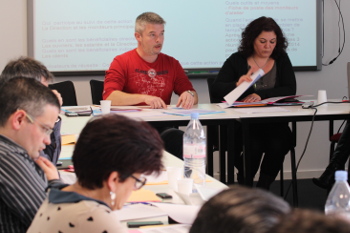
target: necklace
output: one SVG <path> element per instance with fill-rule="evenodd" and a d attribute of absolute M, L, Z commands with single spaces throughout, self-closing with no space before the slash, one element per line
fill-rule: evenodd
<path fill-rule="evenodd" d="M 266 62 L 263 66 L 259 66 L 259 65 L 254 58 L 254 56 L 252 56 L 252 58 L 255 64 L 261 69 L 262 69 L 266 66 L 270 59 L 269 57 Z"/>

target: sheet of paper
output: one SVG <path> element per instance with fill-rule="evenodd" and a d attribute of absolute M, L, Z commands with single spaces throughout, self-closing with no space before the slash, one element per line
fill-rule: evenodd
<path fill-rule="evenodd" d="M 282 112 L 288 112 L 290 111 L 284 108 L 278 107 L 259 107 L 255 108 L 239 108 L 234 110 L 243 113 L 247 113 L 251 114 L 256 113 L 265 113 Z"/>
<path fill-rule="evenodd" d="M 218 111 L 202 109 L 191 109 L 173 108 L 169 108 L 168 110 L 164 110 L 163 113 L 166 114 L 170 115 L 185 116 L 190 116 L 191 114 L 196 112 L 197 113 L 200 115 L 216 114 L 220 113 L 224 113 L 224 111 Z"/>
<path fill-rule="evenodd" d="M 75 134 L 71 134 L 67 135 L 63 135 L 61 136 L 62 144 L 63 145 L 75 144 L 77 139 L 77 136 L 79 135 Z"/>
<path fill-rule="evenodd" d="M 213 188 L 201 185 L 196 185 L 195 183 L 195 186 L 199 194 L 203 201 L 208 201 L 209 199 L 223 190 L 227 188 L 217 189 L 219 188 Z"/>
<path fill-rule="evenodd" d="M 65 183 L 68 184 L 72 184 L 76 182 L 76 177 L 75 173 L 67 172 L 63 171 L 59 171 L 61 180 Z"/>
<path fill-rule="evenodd" d="M 147 205 L 139 203 L 140 204 L 132 204 L 126 205 L 121 209 L 116 211 L 119 221 L 126 221 L 140 219 L 146 218 L 150 218 L 162 216 L 166 216 L 167 214 L 161 209 L 157 207 L 149 205 Z"/>
<path fill-rule="evenodd" d="M 161 199 L 157 196 L 156 195 L 153 191 L 147 190 L 143 188 L 139 189 L 141 190 L 133 191 L 127 201 L 128 202 L 154 202 L 161 201 Z"/>
<path fill-rule="evenodd" d="M 71 159 L 72 157 L 75 145 L 73 144 L 65 144 L 67 145 L 62 145 L 61 150 L 61 151 L 59 159 Z"/>
<path fill-rule="evenodd" d="M 159 227 L 153 227 L 141 228 L 136 230 L 132 229 L 128 230 L 128 233 L 188 233 L 190 229 L 191 225 L 185 224 L 173 224 L 175 225 L 171 225 Z"/>
<path fill-rule="evenodd" d="M 260 69 L 253 74 L 251 76 L 252 81 L 250 82 L 243 82 L 232 91 L 224 97 L 224 98 L 229 105 L 232 105 L 244 92 L 260 78 L 264 75 L 264 71 L 261 69 Z"/>
<path fill-rule="evenodd" d="M 156 206 L 166 213 L 167 213 L 170 218 L 179 223 L 188 224 L 192 224 L 196 217 L 201 207 L 202 206 L 188 205 L 171 204 L 167 203 L 152 203 L 152 205 Z"/>

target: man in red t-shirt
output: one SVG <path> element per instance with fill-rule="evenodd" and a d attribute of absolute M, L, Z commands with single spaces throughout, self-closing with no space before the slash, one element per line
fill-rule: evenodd
<path fill-rule="evenodd" d="M 173 91 L 180 96 L 176 105 L 187 109 L 192 108 L 193 105 L 198 103 L 198 96 L 180 64 L 179 61 L 161 52 L 164 39 L 164 27 L 165 21 L 157 14 L 150 12 L 146 12 L 137 17 L 135 28 L 135 37 L 138 43 L 137 48 L 115 57 L 105 75 L 103 99 L 112 100 L 112 105 L 148 105 L 152 108 L 166 108 L 170 103 L 172 93 Z"/>

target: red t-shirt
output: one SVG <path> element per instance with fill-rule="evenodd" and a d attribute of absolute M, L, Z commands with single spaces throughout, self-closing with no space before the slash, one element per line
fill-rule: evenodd
<path fill-rule="evenodd" d="M 135 49 L 123 54 L 116 56 L 110 66 L 109 70 L 106 71 L 104 86 L 103 99 L 106 99 L 113 91 L 118 90 L 128 93 L 132 93 L 145 94 L 160 97 L 166 104 L 170 104 L 172 92 L 174 91 L 177 95 L 181 95 L 185 91 L 194 89 L 179 62 L 174 58 L 164 54 L 163 53 L 159 54 L 157 59 L 154 63 L 149 63 L 145 61 L 140 57 Z"/>

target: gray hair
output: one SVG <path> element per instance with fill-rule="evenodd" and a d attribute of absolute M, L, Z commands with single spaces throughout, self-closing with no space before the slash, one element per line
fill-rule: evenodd
<path fill-rule="evenodd" d="M 2 72 L 0 76 L 0 80 L 1 82 L 5 82 L 10 79 L 14 77 L 18 77 L 20 76 L 22 77 L 33 78 L 39 81 L 41 81 L 42 78 L 49 82 L 53 80 L 53 75 L 49 71 L 45 65 L 44 65 L 40 62 L 32 58 L 23 56 L 15 60 L 10 61 L 5 67 Z"/>
<path fill-rule="evenodd" d="M 135 27 L 135 32 L 142 33 L 144 29 L 146 24 L 162 24 L 164 25 L 166 23 L 164 19 L 162 17 L 155 13 L 151 12 L 144 12 L 136 18 Z"/>

